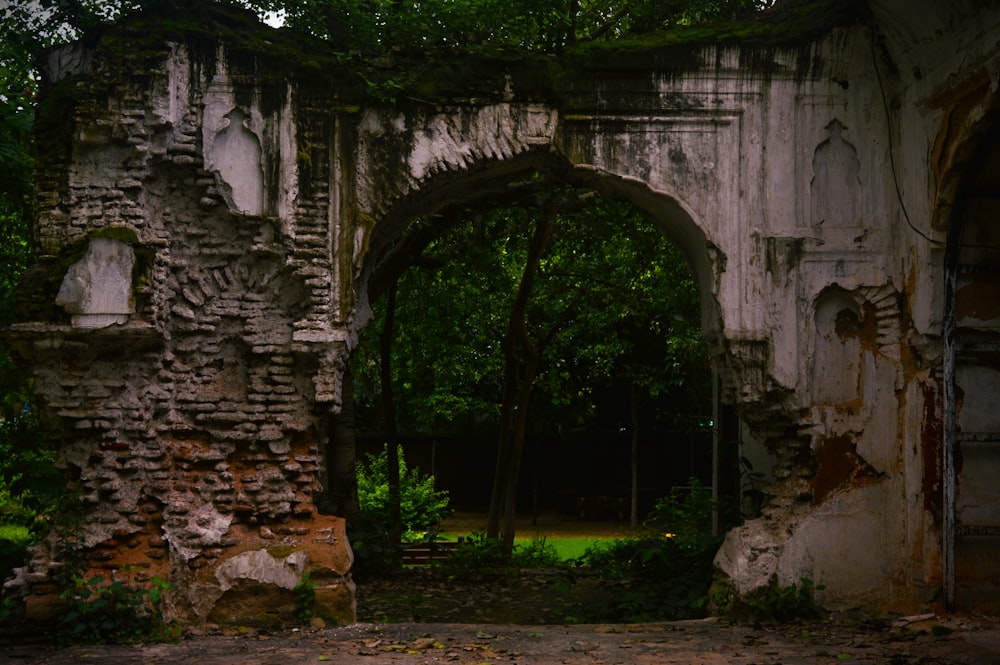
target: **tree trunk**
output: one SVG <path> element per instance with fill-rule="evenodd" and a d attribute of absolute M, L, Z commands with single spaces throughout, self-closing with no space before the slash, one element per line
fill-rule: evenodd
<path fill-rule="evenodd" d="M 517 369 L 516 356 L 505 351 L 506 355 L 504 385 L 501 405 L 500 424 L 496 465 L 486 532 L 487 538 L 496 539 L 500 537 L 501 521 L 505 503 L 504 495 L 506 486 L 506 479 L 510 472 L 513 433 L 515 428 L 513 423 L 515 398 L 517 393 Z"/>
<path fill-rule="evenodd" d="M 542 457 L 542 452 L 540 442 L 537 442 L 533 449 L 532 462 L 533 471 L 532 478 L 532 500 L 531 523 L 531 527 L 537 527 L 539 523 L 540 513 L 540 493 Z"/>
<path fill-rule="evenodd" d="M 354 417 L 353 379 L 349 368 L 345 368 L 342 381 L 342 404 L 340 412 L 332 417 L 330 429 L 330 440 L 327 457 L 328 471 L 328 490 L 333 514 L 349 519 L 354 515 L 358 506 L 356 469 L 356 433 Z"/>
<path fill-rule="evenodd" d="M 638 409 L 639 393 L 638 387 L 634 381 L 631 386 L 630 404 L 631 434 L 631 486 L 630 509 L 630 527 L 635 530 L 638 526 L 639 500 L 639 415 Z"/>
<path fill-rule="evenodd" d="M 504 510 L 503 551 L 508 555 L 512 553 L 515 533 L 517 488 L 526 435 L 529 401 L 534 379 L 540 364 L 540 357 L 535 348 L 528 341 L 525 351 L 525 371 L 520 384 L 515 427 L 512 438 L 512 448 L 508 475 L 506 480 Z"/>
<path fill-rule="evenodd" d="M 402 564 L 399 555 L 402 537 L 399 449 L 396 417 L 393 391 L 391 357 L 396 296 L 396 287 L 394 283 L 388 291 L 385 321 L 380 336 L 380 375 L 387 457 L 388 502 L 390 559 L 389 563 L 391 567 L 397 567 Z"/>
<path fill-rule="evenodd" d="M 529 338 L 525 319 L 528 303 L 541 258 L 551 238 L 558 208 L 554 196 L 544 203 L 529 248 L 528 254 L 502 346 L 505 359 L 505 375 L 497 463 L 487 528 L 487 538 L 499 538 L 501 519 L 504 524 L 504 548 L 509 553 L 513 545 L 516 502 L 516 491 L 526 428 L 528 399 L 540 360 L 540 350 L 536 349 Z M 522 353 L 526 366 L 523 374 L 519 371 Z"/>

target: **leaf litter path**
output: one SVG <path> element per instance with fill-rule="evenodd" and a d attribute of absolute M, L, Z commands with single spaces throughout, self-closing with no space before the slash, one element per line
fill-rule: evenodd
<path fill-rule="evenodd" d="M 888 665 L 994 665 L 1000 662 L 1000 622 L 981 618 L 946 619 L 917 623 L 896 630 L 871 622 L 829 620 L 817 623 L 768 627 L 731 624 L 721 619 L 634 625 L 514 626 L 462 624 L 361 624 L 340 628 L 286 630 L 267 634 L 219 634 L 187 637 L 176 643 L 143 645 L 52 648 L 44 645 L 0 645 L 0 662 L 39 665 L 97 664 L 102 665 L 193 663 L 200 665 L 293 665 L 323 662 L 339 665 L 419 665 L 441 663 L 474 665 L 519 663 L 537 665 L 827 665 L 849 663 Z"/>
<path fill-rule="evenodd" d="M 837 665 L 860 663 L 883 665 L 1000 665 L 1000 619 L 993 617 L 942 617 L 895 627 L 862 617 L 836 616 L 818 622 L 772 626 L 733 624 L 721 618 L 647 624 L 601 624 L 557 625 L 573 617 L 576 600 L 553 601 L 552 578 L 545 573 L 524 573 L 528 575 L 477 586 L 422 588 L 419 579 L 386 581 L 384 592 L 396 585 L 396 604 L 369 606 L 371 614 L 381 613 L 376 620 L 339 628 L 306 628 L 259 632 L 252 629 L 229 630 L 213 626 L 197 627 L 176 643 L 155 644 L 57 647 L 36 643 L 0 642 L 0 662 L 39 665 L 154 665 L 182 663 L 201 665 L 294 665 L 325 662 L 337 665 L 426 665 L 433 664 L 482 665 Z M 451 610 L 436 623 L 426 622 L 434 613 L 421 604 L 436 596 L 450 596 Z M 594 524 L 574 525 L 543 524 L 540 535 L 566 534 L 574 529 L 592 536 Z M 513 600 L 512 589 L 534 586 L 541 591 L 535 600 Z M 507 606 L 520 623 L 505 619 L 498 609 Z M 457 528 L 478 529 L 474 521 Z M 366 592 L 360 584 L 359 595 L 363 602 Z"/>

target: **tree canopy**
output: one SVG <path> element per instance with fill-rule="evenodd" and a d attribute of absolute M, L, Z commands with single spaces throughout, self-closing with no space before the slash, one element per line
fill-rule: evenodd
<path fill-rule="evenodd" d="M 730 18 L 769 6 L 768 0 L 428 0 L 407 3 L 396 0 L 249 0 L 248 4 L 258 10 L 280 14 L 288 26 L 320 36 L 345 49 L 361 51 L 447 47 L 512 46 L 551 51 L 579 42 L 641 35 L 675 25 L 698 23 L 720 18 Z"/>
<path fill-rule="evenodd" d="M 680 252 L 663 238 L 661 231 L 630 204 L 565 187 L 559 191 L 572 205 L 558 217 L 551 247 L 543 259 L 527 312 L 527 326 L 534 339 L 548 339 L 546 361 L 538 378 L 537 414 L 551 421 L 597 416 L 595 393 L 617 378 L 637 382 L 652 396 L 672 395 L 680 413 L 688 411 L 692 375 L 707 372 L 705 349 L 700 330 L 700 305 L 697 287 Z M 399 280 L 394 354 L 397 382 L 409 395 L 398 407 L 401 427 L 412 432 L 467 425 L 467 418 L 497 421 L 503 362 L 500 345 L 526 254 L 534 201 L 482 211 L 470 208 L 425 248 Z M 355 375 L 362 377 L 357 395 L 373 404 L 378 391 L 377 353 L 363 344 L 355 359 Z M 410 234 L 457 213 L 450 211 L 435 218 L 421 218 L 411 223 Z M 380 330 L 384 304 L 376 300 L 373 329 Z"/>
<path fill-rule="evenodd" d="M 215 5 L 250 8 L 262 18 L 326 39 L 337 49 L 367 53 L 433 48 L 471 48 L 489 45 L 553 51 L 578 42 L 631 37 L 673 27 L 741 17 L 772 6 L 774 0 L 422 0 L 414 2 L 395 0 L 210 0 Z M 39 44 L 79 37 L 130 14 L 147 9 L 181 8 L 184 0 L 32 0 L 0 9 L 8 26 Z"/>
<path fill-rule="evenodd" d="M 532 431 L 551 438 L 574 428 L 638 430 L 639 408 L 648 424 L 685 420 L 710 410 L 710 370 L 707 347 L 701 335 L 699 291 L 684 258 L 651 221 L 627 202 L 606 199 L 590 191 L 536 178 L 513 184 L 514 192 L 492 207 L 480 202 L 414 220 L 385 256 L 398 281 L 394 300 L 375 300 L 373 330 L 381 330 L 389 306 L 396 332 L 390 361 L 376 351 L 373 334 L 365 337 L 353 360 L 362 427 L 376 430 L 385 426 L 377 417 L 384 382 L 392 381 L 399 430 L 411 433 L 456 433 L 470 441 L 479 437 L 472 432 L 497 432 L 500 438 L 494 501 L 511 501 L 502 511 L 512 517 L 517 474 L 529 421 Z M 400 248 L 410 248 L 409 269 L 401 272 L 395 266 Z M 383 361 L 392 364 L 391 378 L 379 369 Z"/>

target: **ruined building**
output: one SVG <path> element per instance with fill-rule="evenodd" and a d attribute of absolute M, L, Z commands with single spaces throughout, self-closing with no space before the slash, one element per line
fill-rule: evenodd
<path fill-rule="evenodd" d="M 738 593 L 808 577 L 825 586 L 817 600 L 828 607 L 916 608 L 929 600 L 973 604 L 999 589 L 1000 554 L 1000 355 L 1000 6 L 991 0 L 870 0 L 822 32 L 784 33 L 699 43 L 585 50 L 566 58 L 465 57 L 432 64 L 394 101 L 370 93 L 363 78 L 307 44 L 238 15 L 207 17 L 197 25 L 139 16 L 93 42 L 60 48 L 49 55 L 38 115 L 37 256 L 20 295 L 20 321 L 4 337 L 35 373 L 41 416 L 84 507 L 77 541 L 95 570 L 125 565 L 177 585 L 166 597 L 168 618 L 239 623 L 292 601 L 305 573 L 316 586 L 318 615 L 345 623 L 355 618 L 350 553 L 342 519 L 319 514 L 327 420 L 340 408 L 340 374 L 369 312 L 366 289 L 374 258 L 413 216 L 499 186 L 514 174 L 541 170 L 635 203 L 684 251 L 701 285 L 704 331 L 713 344 L 722 401 L 732 406 L 772 467 L 765 514 L 729 532 L 715 562 Z M 26 595 L 29 612 L 43 615 L 58 543 L 53 539 L 38 549 L 7 591 Z"/>

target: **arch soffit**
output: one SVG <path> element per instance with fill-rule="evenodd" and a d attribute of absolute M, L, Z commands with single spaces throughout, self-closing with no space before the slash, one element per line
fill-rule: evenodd
<path fill-rule="evenodd" d="M 929 164 L 936 187 L 934 193 L 932 213 L 932 227 L 939 230 L 946 230 L 952 219 L 952 211 L 962 182 L 970 168 L 975 166 L 982 144 L 1000 122 L 1000 91 L 993 81 L 990 73 L 982 68 L 959 88 L 952 87 L 932 98 L 930 106 L 942 112 L 938 128 L 930 147 Z"/>
<path fill-rule="evenodd" d="M 392 202 L 372 230 L 372 241 L 358 280 L 361 301 L 367 308 L 368 300 L 365 291 L 375 263 L 385 247 L 399 235 L 409 220 L 452 204 L 473 202 L 486 196 L 502 192 L 510 183 L 533 172 L 552 174 L 561 182 L 589 187 L 609 198 L 625 200 L 643 212 L 660 230 L 666 241 L 674 243 L 681 251 L 698 283 L 702 310 L 702 330 L 711 340 L 717 337 L 720 318 L 715 297 L 717 272 L 723 270 L 725 257 L 709 240 L 696 214 L 676 193 L 656 188 L 641 180 L 604 171 L 588 166 L 573 165 L 550 146 L 545 144 L 503 160 L 485 160 L 471 164 L 459 172 L 451 171 L 430 175 L 403 196 Z M 717 253 L 710 257 L 709 250 L 714 249 Z"/>

